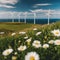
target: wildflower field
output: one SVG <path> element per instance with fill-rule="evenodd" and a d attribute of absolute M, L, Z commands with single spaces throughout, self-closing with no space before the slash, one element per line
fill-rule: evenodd
<path fill-rule="evenodd" d="M 42 25 L 41 27 L 36 26 L 38 27 L 32 29 L 28 31 L 22 31 L 18 32 L 16 31 L 15 33 L 15 31 L 10 34 L 10 36 L 7 36 L 7 33 L 6 36 L 4 38 L 0 38 L 0 60 L 60 60 L 60 22 L 56 22 L 58 23 L 54 23 L 49 25 L 44 25 L 46 26 Z M 0 32 L 0 34 L 2 34 L 3 36 L 4 32 Z"/>

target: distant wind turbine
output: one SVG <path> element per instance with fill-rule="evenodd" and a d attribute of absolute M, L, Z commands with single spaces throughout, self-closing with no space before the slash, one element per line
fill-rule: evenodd
<path fill-rule="evenodd" d="M 26 12 L 24 13 L 25 17 L 25 22 L 26 24 L 27 13 L 29 12 Z"/>
<path fill-rule="evenodd" d="M 49 24 L 50 20 L 49 22 L 51 11 L 50 9 L 49 9 L 47 14 L 46 14 L 48 17 L 48 26 Z"/>
<path fill-rule="evenodd" d="M 34 24 L 36 24 L 36 20 L 35 22 L 36 17 L 36 13 L 34 13 Z"/>
<path fill-rule="evenodd" d="M 49 26 L 50 18 L 51 14 L 55 12 L 55 10 L 51 10 L 49 9 L 47 14 L 46 14 L 48 17 L 48 24 Z"/>
<path fill-rule="evenodd" d="M 20 21 L 21 17 L 21 15 L 20 17 L 21 13 L 20 11 L 18 15 L 19 19 L 19 22 L 22 22 Z"/>
<path fill-rule="evenodd" d="M 12 20 L 13 23 L 14 21 L 14 13 L 16 12 L 10 12 Z"/>
<path fill-rule="evenodd" d="M 34 15 L 34 24 L 36 24 L 36 20 L 35 22 L 36 18 L 36 12 L 31 10 L 30 10 Z"/>

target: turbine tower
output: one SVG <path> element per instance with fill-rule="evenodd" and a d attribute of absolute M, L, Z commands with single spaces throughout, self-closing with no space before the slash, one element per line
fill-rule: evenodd
<path fill-rule="evenodd" d="M 27 13 L 29 12 L 26 12 L 24 13 L 25 17 L 25 21 L 24 21 L 26 24 Z"/>
<path fill-rule="evenodd" d="M 21 21 L 20 22 L 21 17 L 20 14 L 21 16 L 21 12 L 20 11 L 18 15 L 19 19 L 18 20 L 20 23 Z"/>
<path fill-rule="evenodd" d="M 48 18 L 48 24 L 49 26 L 50 18 L 51 10 L 49 9 L 47 14 Z"/>
<path fill-rule="evenodd" d="M 16 12 L 10 12 L 12 20 L 13 23 L 14 21 L 14 13 Z"/>
<path fill-rule="evenodd" d="M 36 13 L 34 13 L 34 24 L 36 24 L 36 20 L 35 22 L 36 18 Z"/>
<path fill-rule="evenodd" d="M 35 22 L 36 18 L 36 12 L 32 10 L 30 10 L 34 15 L 34 24 L 36 24 L 36 20 Z"/>

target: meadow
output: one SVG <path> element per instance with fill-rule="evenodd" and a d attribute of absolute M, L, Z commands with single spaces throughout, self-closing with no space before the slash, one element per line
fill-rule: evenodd
<path fill-rule="evenodd" d="M 57 23 L 53 23 L 49 25 L 45 24 L 46 25 L 31 24 L 17 23 L 0 23 L 0 60 L 60 60 L 60 22 L 55 22 Z"/>

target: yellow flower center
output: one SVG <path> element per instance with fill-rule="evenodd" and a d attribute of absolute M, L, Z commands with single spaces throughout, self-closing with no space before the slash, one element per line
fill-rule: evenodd
<path fill-rule="evenodd" d="M 34 44 L 39 45 L 39 43 L 37 42 Z"/>
<path fill-rule="evenodd" d="M 10 54 L 8 50 L 7 52 L 8 56 Z"/>
<path fill-rule="evenodd" d="M 21 50 L 25 49 L 23 48 L 25 47 L 21 47 Z"/>
<path fill-rule="evenodd" d="M 30 45 L 30 42 L 28 42 L 28 45 Z"/>
<path fill-rule="evenodd" d="M 16 60 L 17 58 L 18 57 L 14 56 L 13 55 L 12 60 Z"/>
<path fill-rule="evenodd" d="M 31 55 L 30 60 L 35 60 L 34 56 L 32 56 Z"/>
<path fill-rule="evenodd" d="M 59 32 L 56 32 L 56 34 L 59 34 Z"/>
<path fill-rule="evenodd" d="M 57 43 L 60 44 L 59 40 Z"/>

